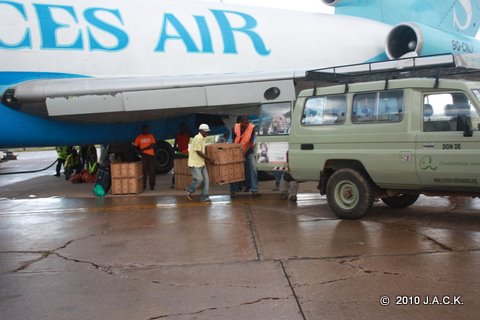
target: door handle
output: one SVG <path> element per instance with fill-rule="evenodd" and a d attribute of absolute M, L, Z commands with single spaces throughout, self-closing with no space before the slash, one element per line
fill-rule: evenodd
<path fill-rule="evenodd" d="M 302 144 L 300 145 L 301 149 L 302 150 L 314 150 L 314 145 L 312 144 Z"/>
<path fill-rule="evenodd" d="M 424 143 L 421 145 L 425 148 L 434 148 L 435 146 L 435 144 L 433 143 Z"/>

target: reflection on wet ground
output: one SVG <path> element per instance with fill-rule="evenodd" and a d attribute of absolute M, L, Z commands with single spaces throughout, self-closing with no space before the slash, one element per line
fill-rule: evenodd
<path fill-rule="evenodd" d="M 480 275 L 480 201 L 471 199 L 461 203 L 447 198 L 422 198 L 413 206 L 403 210 L 393 210 L 378 202 L 364 220 L 340 221 L 331 213 L 324 197 L 315 192 L 314 186 L 303 185 L 297 202 L 282 200 L 271 189 L 273 182 L 262 182 L 260 198 L 245 193 L 232 200 L 222 188 L 213 189 L 212 205 L 187 200 L 183 193 L 169 189 L 168 180 L 159 176 L 159 189 L 136 196 L 112 196 L 97 198 L 90 193 L 89 186 L 71 186 L 50 175 L 38 174 L 31 177 L 7 181 L 0 176 L 0 307 L 4 319 L 353 319 L 477 319 Z"/>

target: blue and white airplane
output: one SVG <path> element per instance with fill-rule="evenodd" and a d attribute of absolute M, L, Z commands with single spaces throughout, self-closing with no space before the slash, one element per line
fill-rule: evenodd
<path fill-rule="evenodd" d="M 305 85 L 304 78 L 306 70 L 338 65 L 379 61 L 414 55 L 480 53 L 480 42 L 474 38 L 479 28 L 480 0 L 320 0 L 335 8 L 335 15 L 229 5 L 224 3 L 196 2 L 173 0 L 93 0 L 0 0 L 0 147 L 71 145 L 129 142 L 139 133 L 142 124 L 148 123 L 158 140 L 173 138 L 180 122 L 185 122 L 193 129 L 200 122 L 206 122 L 216 128 L 222 128 L 222 116 L 242 114 L 266 102 L 294 101 L 297 92 Z M 162 140 L 157 148 L 167 156 L 165 171 L 170 169 L 171 146 Z"/>

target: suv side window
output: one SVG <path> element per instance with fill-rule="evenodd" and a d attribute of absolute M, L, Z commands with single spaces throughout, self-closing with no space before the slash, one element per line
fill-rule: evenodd
<path fill-rule="evenodd" d="M 404 97 L 403 90 L 386 90 L 388 91 L 372 92 L 368 93 L 356 94 L 353 99 L 352 116 L 352 122 L 355 123 L 389 122 L 398 122 L 403 119 L 404 101 Z"/>
<path fill-rule="evenodd" d="M 316 125 L 320 125 L 343 124 L 345 121 L 345 116 L 347 107 L 345 94 L 339 95 L 320 96 L 309 98 L 306 102 L 302 118 L 302 124 L 307 126 Z"/>
<path fill-rule="evenodd" d="M 424 95 L 424 100 L 423 113 L 424 117 L 423 122 L 423 130 L 426 132 L 464 131 L 468 126 L 472 129 L 476 131 L 480 122 L 480 118 L 471 102 L 465 94 L 461 92 L 443 93 L 433 93 Z"/>

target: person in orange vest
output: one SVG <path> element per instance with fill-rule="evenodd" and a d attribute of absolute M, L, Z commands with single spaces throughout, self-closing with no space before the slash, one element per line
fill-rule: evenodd
<path fill-rule="evenodd" d="M 247 183 L 249 182 L 250 190 L 254 196 L 258 195 L 258 179 L 255 154 L 254 152 L 255 142 L 255 126 L 251 124 L 247 116 L 242 116 L 235 125 L 232 131 L 232 143 L 241 144 L 245 163 L 245 172 Z M 236 192 L 240 191 L 241 183 L 232 183 L 230 186 L 230 196 L 235 198 Z"/>
<path fill-rule="evenodd" d="M 146 124 L 142 128 L 142 133 L 137 136 L 133 144 L 138 150 L 141 155 L 142 162 L 143 178 L 143 186 L 146 190 L 147 178 L 148 177 L 150 189 L 153 190 L 155 189 L 156 178 L 155 165 L 155 147 L 156 141 L 154 136 L 149 132 L 149 128 Z"/>

